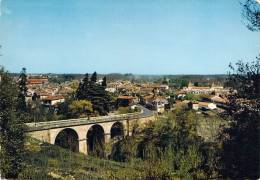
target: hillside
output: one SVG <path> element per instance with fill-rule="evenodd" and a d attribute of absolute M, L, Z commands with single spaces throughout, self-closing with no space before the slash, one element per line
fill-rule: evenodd
<path fill-rule="evenodd" d="M 102 159 L 96 158 L 91 156 L 87 156 L 83 154 L 75 153 L 47 143 L 44 143 L 38 140 L 31 138 L 27 138 L 26 147 L 26 163 L 25 161 L 26 167 L 23 172 L 19 174 L 19 179 L 84 179 L 131 179 L 135 176 L 141 173 L 143 167 L 138 163 L 121 163 L 113 161 Z"/>

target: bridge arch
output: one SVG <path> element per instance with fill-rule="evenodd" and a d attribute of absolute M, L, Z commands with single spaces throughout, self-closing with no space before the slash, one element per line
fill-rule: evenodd
<path fill-rule="evenodd" d="M 124 126 L 122 122 L 115 122 L 111 127 L 110 131 L 111 139 L 116 138 L 121 138 L 119 137 L 123 138 L 125 134 L 124 133 Z"/>
<path fill-rule="evenodd" d="M 55 138 L 55 142 L 54 144 L 66 149 L 68 149 L 74 152 L 79 152 L 79 145 L 78 138 L 79 140 L 78 134 L 74 129 L 70 128 L 65 128 L 59 132 Z"/>
<path fill-rule="evenodd" d="M 87 148 L 88 154 L 97 156 L 102 157 L 104 156 L 105 150 L 105 132 L 102 126 L 98 124 L 95 124 L 89 128 L 86 136 L 87 140 Z"/>

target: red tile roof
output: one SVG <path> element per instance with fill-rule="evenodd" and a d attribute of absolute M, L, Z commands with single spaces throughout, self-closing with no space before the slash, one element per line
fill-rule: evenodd
<path fill-rule="evenodd" d="M 144 97 L 144 99 L 153 99 L 154 97 L 154 95 L 151 95 Z"/>
<path fill-rule="evenodd" d="M 200 102 L 197 104 L 202 105 L 208 105 L 212 103 L 204 102 Z"/>
<path fill-rule="evenodd" d="M 227 103 L 229 102 L 229 100 L 221 98 L 222 97 L 214 97 L 211 99 L 218 102 Z"/>
<path fill-rule="evenodd" d="M 118 97 L 116 98 L 118 99 L 136 99 L 132 96 L 120 96 Z"/>
<path fill-rule="evenodd" d="M 47 82 L 47 79 L 27 79 L 27 82 L 30 84 L 42 84 L 43 82 Z"/>
<path fill-rule="evenodd" d="M 64 97 L 62 96 L 50 95 L 45 98 L 44 98 L 39 99 L 43 101 L 46 100 L 55 100 L 64 99 Z"/>

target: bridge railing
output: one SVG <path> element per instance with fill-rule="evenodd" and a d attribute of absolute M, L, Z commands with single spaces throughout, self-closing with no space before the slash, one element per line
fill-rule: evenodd
<path fill-rule="evenodd" d="M 26 124 L 28 127 L 28 131 L 36 131 L 48 129 L 58 128 L 65 127 L 82 125 L 99 123 L 106 122 L 124 120 L 129 119 L 129 120 L 133 119 L 137 119 L 142 118 L 149 117 L 154 115 L 154 112 L 147 109 L 143 107 L 139 107 L 141 108 L 141 112 L 137 113 L 131 113 L 119 115 L 108 116 L 104 116 L 87 118 L 72 119 L 55 121 L 42 122 L 32 123 L 26 123 Z"/>

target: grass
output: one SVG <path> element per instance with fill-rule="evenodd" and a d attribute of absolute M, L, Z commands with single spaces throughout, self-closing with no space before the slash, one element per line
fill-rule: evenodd
<path fill-rule="evenodd" d="M 31 138 L 27 138 L 26 146 L 25 165 L 26 165 L 24 171 L 19 174 L 19 179 L 133 179 L 137 179 L 141 172 L 142 172 L 143 166 L 139 161 L 133 161 L 130 163 L 122 163 L 113 161 L 106 159 L 102 159 L 78 153 L 74 153 L 68 150 L 63 149 L 57 146 L 42 142 L 38 140 Z"/>

